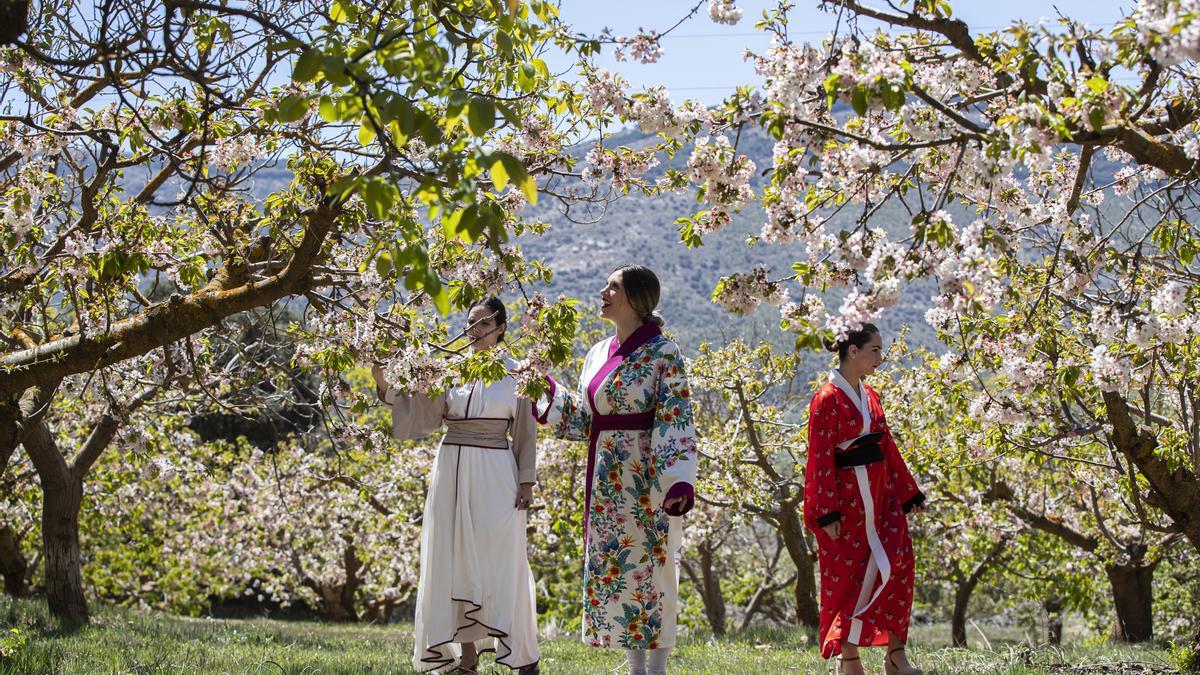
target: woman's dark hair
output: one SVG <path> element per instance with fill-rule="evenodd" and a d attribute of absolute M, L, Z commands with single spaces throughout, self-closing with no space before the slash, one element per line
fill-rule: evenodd
<path fill-rule="evenodd" d="M 851 345 L 861 348 L 871 341 L 873 335 L 881 334 L 879 330 L 873 323 L 863 323 L 861 330 L 855 331 L 850 331 L 846 337 L 839 341 L 830 340 L 825 342 L 825 346 L 828 351 L 837 353 L 839 357 L 839 361 L 844 361 L 848 355 L 848 350 Z"/>
<path fill-rule="evenodd" d="M 648 268 L 640 265 L 624 265 L 613 271 L 621 273 L 621 282 L 630 305 L 638 314 L 644 322 L 653 322 L 661 327 L 665 322 L 662 316 L 655 311 L 659 303 L 661 291 L 660 283 L 655 273 Z"/>
<path fill-rule="evenodd" d="M 497 341 L 501 343 L 504 339 L 507 327 L 507 314 L 505 305 L 499 298 L 492 296 L 474 302 L 468 309 L 468 313 L 476 307 L 482 306 L 488 309 L 501 331 Z"/>

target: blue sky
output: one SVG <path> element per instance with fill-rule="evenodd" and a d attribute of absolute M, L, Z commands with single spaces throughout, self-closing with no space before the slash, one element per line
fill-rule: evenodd
<path fill-rule="evenodd" d="M 752 28 L 764 9 L 776 6 L 774 0 L 737 0 L 736 4 L 744 10 L 743 20 L 736 27 L 717 24 L 708 19 L 707 2 L 695 17 L 662 40 L 663 56 L 657 63 L 648 65 L 614 61 L 611 47 L 606 47 L 597 64 L 621 75 L 637 88 L 655 84 L 665 85 L 673 99 L 696 98 L 707 104 L 715 104 L 737 85 L 757 82 L 753 69 L 741 58 L 745 49 L 762 52 L 769 46 L 768 37 Z M 951 0 L 956 15 L 978 30 L 997 28 L 1019 19 L 1033 21 L 1039 18 L 1056 16 L 1055 9 L 1095 27 L 1111 24 L 1132 10 L 1134 3 L 1108 0 L 984 0 Z M 617 36 L 632 35 L 640 28 L 662 31 L 674 24 L 695 5 L 696 0 L 562 0 L 561 15 L 576 31 L 595 35 L 608 26 Z M 818 0 L 796 0 L 796 8 L 790 13 L 790 26 L 795 39 L 819 42 L 834 26 L 834 15 L 818 10 Z M 871 6 L 887 6 L 882 0 L 867 0 Z M 551 57 L 551 65 L 566 66 Z"/>

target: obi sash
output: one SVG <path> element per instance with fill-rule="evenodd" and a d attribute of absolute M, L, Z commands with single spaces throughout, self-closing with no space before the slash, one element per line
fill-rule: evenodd
<path fill-rule="evenodd" d="M 507 436 L 510 420 L 506 418 L 465 418 L 459 419 L 443 418 L 447 429 L 442 439 L 442 444 L 508 450 L 510 447 Z"/>

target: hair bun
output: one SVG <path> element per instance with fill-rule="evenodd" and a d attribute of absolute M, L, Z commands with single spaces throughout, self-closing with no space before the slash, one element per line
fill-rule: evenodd
<path fill-rule="evenodd" d="M 827 351 L 835 353 L 839 352 L 840 348 L 840 343 L 835 339 L 827 339 L 823 341 L 823 345 Z"/>
<path fill-rule="evenodd" d="M 665 320 L 659 312 L 655 310 L 645 317 L 643 318 L 644 322 L 652 323 L 656 324 L 661 329 L 665 324 Z"/>

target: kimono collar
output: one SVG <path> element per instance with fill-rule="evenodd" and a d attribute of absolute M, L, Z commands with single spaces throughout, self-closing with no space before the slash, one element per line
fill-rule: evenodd
<path fill-rule="evenodd" d="M 833 369 L 830 373 L 828 380 L 844 392 L 852 402 L 854 402 L 860 413 L 863 423 L 863 429 L 861 433 L 866 433 L 870 430 L 870 426 L 872 418 L 869 406 L 869 399 L 865 385 L 860 381 L 859 387 L 862 392 L 860 396 L 841 373 L 837 369 Z"/>
<path fill-rule="evenodd" d="M 627 357 L 635 350 L 655 337 L 663 334 L 660 328 L 655 322 L 647 322 L 633 332 L 624 343 L 620 343 L 618 338 L 614 335 L 609 346 L 609 359 L 618 356 L 623 359 Z"/>

